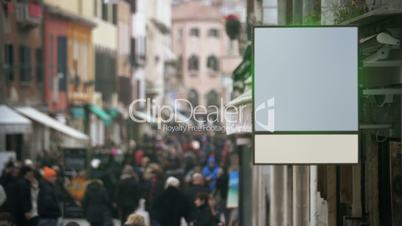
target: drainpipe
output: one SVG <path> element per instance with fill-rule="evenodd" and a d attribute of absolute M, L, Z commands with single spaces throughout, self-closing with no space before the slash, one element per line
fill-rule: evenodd
<path fill-rule="evenodd" d="M 270 193 L 270 225 L 273 226 L 279 226 L 283 225 L 284 221 L 284 211 L 283 213 L 284 195 L 285 191 L 284 190 L 283 174 L 284 172 L 283 167 L 285 166 L 271 166 Z"/>
<path fill-rule="evenodd" d="M 5 58 L 4 54 L 0 54 L 0 64 L 0 83 L 2 84 L 0 87 L 2 91 L 1 90 L 0 99 L 0 103 L 5 103 L 7 98 L 7 90 L 5 87 L 7 83 L 7 79 L 5 71 L 5 64 L 2 62 L 5 62 Z M 7 24 L 8 20 L 6 20 L 4 11 L 2 6 L 3 2 L 4 1 L 0 1 L 1 2 L 0 7 L 0 37 L 1 37 L 5 37 L 5 36 L 7 32 Z M 3 39 L 3 40 L 0 44 L 0 53 L 4 53 L 5 43 L 5 42 L 4 38 Z"/>
<path fill-rule="evenodd" d="M 317 217 L 318 212 L 317 205 L 317 167 L 315 164 L 314 166 L 310 166 L 310 219 L 310 225 L 312 226 L 316 226 L 317 224 Z"/>
<path fill-rule="evenodd" d="M 283 176 L 284 180 L 284 207 L 284 225 L 289 226 L 293 225 L 292 208 L 292 202 L 293 202 L 292 198 L 293 194 L 292 195 L 293 189 L 292 168 L 289 166 L 284 166 L 284 172 Z"/>

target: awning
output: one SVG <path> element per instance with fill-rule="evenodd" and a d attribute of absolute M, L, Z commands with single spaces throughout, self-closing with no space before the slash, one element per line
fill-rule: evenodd
<path fill-rule="evenodd" d="M 177 59 L 176 55 L 173 52 L 168 46 L 164 45 L 163 44 L 164 55 L 164 59 L 167 61 L 173 61 Z"/>
<path fill-rule="evenodd" d="M 243 55 L 243 59 L 242 61 L 236 68 L 233 72 L 233 79 L 234 81 L 238 81 L 240 80 L 242 81 L 249 77 L 251 75 L 252 71 L 251 64 L 252 66 L 251 57 L 251 45 L 248 45 Z"/>
<path fill-rule="evenodd" d="M 19 114 L 12 109 L 5 105 L 0 105 L 0 133 L 8 134 L 27 133 L 31 131 L 31 121 L 25 117 Z"/>
<path fill-rule="evenodd" d="M 85 109 L 82 107 L 71 107 L 70 110 L 70 112 L 73 118 L 78 119 L 86 118 L 85 117 Z"/>
<path fill-rule="evenodd" d="M 402 15 L 402 9 L 398 9 L 378 8 L 380 9 L 375 9 L 366 13 L 350 19 L 339 24 L 344 25 L 350 25 L 348 24 L 357 25 L 366 25 L 372 23 L 378 22 L 390 17 L 391 16 L 397 16 Z"/>
<path fill-rule="evenodd" d="M 250 90 L 244 93 L 231 101 L 226 105 L 227 111 L 225 111 L 225 117 L 226 135 L 235 134 L 252 133 L 252 94 Z M 232 110 L 230 106 L 237 107 L 238 111 Z M 238 110 L 241 109 L 241 111 Z"/>
<path fill-rule="evenodd" d="M 29 107 L 20 107 L 15 109 L 17 110 L 17 111 L 27 117 L 45 126 L 60 132 L 73 138 L 81 140 L 89 140 L 89 137 L 83 133 L 62 123 L 47 115 L 33 108 Z"/>
<path fill-rule="evenodd" d="M 231 105 L 235 106 L 239 106 L 243 104 L 251 103 L 252 101 L 252 95 L 251 90 L 248 90 L 236 98 L 232 100 L 228 103 L 227 102 L 226 106 L 231 106 Z"/>
<path fill-rule="evenodd" d="M 101 108 L 93 104 L 92 104 L 90 105 L 89 106 L 89 110 L 97 116 L 103 121 L 106 126 L 110 125 L 112 122 L 112 118 Z"/>
<path fill-rule="evenodd" d="M 119 113 L 119 110 L 116 108 L 110 108 L 109 110 L 108 108 L 108 113 L 111 118 L 114 119 L 117 117 L 118 117 Z"/>

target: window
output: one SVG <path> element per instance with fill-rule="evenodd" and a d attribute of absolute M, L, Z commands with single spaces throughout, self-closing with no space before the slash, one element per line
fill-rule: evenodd
<path fill-rule="evenodd" d="M 178 58 L 178 66 L 177 67 L 179 72 L 182 72 L 183 68 L 183 57 L 181 54 Z"/>
<path fill-rule="evenodd" d="M 98 17 L 98 0 L 95 0 L 94 3 L 94 16 L 97 17 Z"/>
<path fill-rule="evenodd" d="M 44 69 L 43 60 L 43 52 L 41 48 L 37 48 L 35 53 L 36 61 L 36 82 L 38 83 L 42 83 L 43 81 L 43 73 Z"/>
<path fill-rule="evenodd" d="M 183 29 L 181 28 L 177 30 L 177 41 L 181 41 L 183 37 Z"/>
<path fill-rule="evenodd" d="M 21 45 L 20 48 L 20 81 L 25 82 L 27 82 L 31 80 L 31 63 L 30 56 L 31 52 L 30 48 L 23 45 Z"/>
<path fill-rule="evenodd" d="M 139 37 L 135 38 L 131 38 L 131 52 L 130 50 L 131 57 L 131 61 L 133 65 L 143 65 L 145 64 L 146 56 L 146 38 L 144 37 Z"/>
<path fill-rule="evenodd" d="M 112 7 L 112 23 L 115 25 L 117 25 L 117 4 L 113 4 Z"/>
<path fill-rule="evenodd" d="M 198 28 L 191 28 L 190 32 L 190 36 L 193 37 L 199 37 L 200 36 L 200 32 Z"/>
<path fill-rule="evenodd" d="M 127 0 L 130 5 L 131 13 L 134 14 L 137 12 L 137 4 L 136 6 L 137 0 Z"/>
<path fill-rule="evenodd" d="M 101 17 L 104 21 L 108 21 L 108 4 L 103 1 L 102 2 L 102 12 Z"/>
<path fill-rule="evenodd" d="M 195 55 L 193 55 L 189 58 L 188 63 L 188 69 L 191 70 L 198 71 L 199 69 L 199 60 L 197 56 Z"/>
<path fill-rule="evenodd" d="M 131 38 L 130 41 L 130 49 L 131 47 L 130 54 L 130 61 L 132 66 L 136 65 L 136 40 L 135 38 Z"/>
<path fill-rule="evenodd" d="M 219 62 L 216 56 L 212 55 L 208 57 L 207 62 L 207 68 L 208 68 L 214 71 L 218 71 L 219 69 Z"/>
<path fill-rule="evenodd" d="M 14 49 L 12 44 L 6 44 L 5 47 L 4 51 L 5 51 L 4 57 L 5 57 L 5 70 L 6 77 L 8 81 L 13 81 L 14 79 Z"/>
<path fill-rule="evenodd" d="M 219 106 L 219 96 L 218 92 L 214 91 L 216 90 L 212 90 L 208 92 L 206 96 L 208 106 L 213 106 L 211 105 L 218 106 Z"/>
<path fill-rule="evenodd" d="M 188 99 L 193 106 L 197 106 L 198 104 L 198 94 L 196 90 L 192 89 L 191 89 L 188 94 Z"/>
<path fill-rule="evenodd" d="M 139 99 L 141 98 L 141 82 L 142 81 L 138 80 L 136 82 L 136 95 L 137 93 L 136 98 Z"/>
<path fill-rule="evenodd" d="M 209 29 L 208 34 L 209 37 L 214 37 L 218 38 L 219 37 L 219 33 L 218 29 Z"/>

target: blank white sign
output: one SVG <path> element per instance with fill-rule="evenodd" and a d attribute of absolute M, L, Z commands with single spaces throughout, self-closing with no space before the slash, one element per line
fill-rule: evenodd
<path fill-rule="evenodd" d="M 357 27 L 342 27 L 302 28 L 270 27 L 268 28 L 255 28 L 254 58 L 255 62 L 255 88 L 254 99 L 256 108 L 271 99 L 275 99 L 275 124 L 274 131 L 358 131 L 358 49 Z M 255 131 L 267 131 L 265 126 L 268 122 L 267 112 L 263 109 L 255 112 Z"/>
<path fill-rule="evenodd" d="M 358 31 L 357 27 L 256 27 L 254 34 L 254 131 L 260 135 L 255 135 L 255 163 L 357 163 L 358 117 Z M 301 139 L 305 139 L 307 143 L 303 143 Z M 339 137 L 332 135 L 336 133 Z M 295 147 L 300 144 L 300 148 Z"/>

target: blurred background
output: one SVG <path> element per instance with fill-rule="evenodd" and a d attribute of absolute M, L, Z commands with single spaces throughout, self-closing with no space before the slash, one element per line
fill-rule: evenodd
<path fill-rule="evenodd" d="M 21 217 L 17 191 L 26 175 L 25 165 L 38 172 L 34 178 L 40 181 L 46 179 L 44 167 L 50 167 L 57 172 L 61 194 L 57 202 L 62 208 L 63 225 L 76 218 L 88 219 L 76 222 L 84 226 L 90 219 L 81 201 L 87 196 L 86 185 L 99 178 L 110 197 L 107 205 L 113 218 L 121 220 L 136 209 L 140 199 L 147 201 L 143 209 L 150 214 L 149 225 L 158 225 L 163 217 L 159 213 L 174 208 L 169 205 L 154 207 L 155 198 L 165 193 L 164 184 L 170 176 L 180 179 L 180 189 L 192 204 L 199 191 L 205 191 L 215 203 L 208 206 L 218 220 L 211 225 L 368 225 L 401 226 L 402 197 L 401 106 L 402 82 L 400 41 L 402 25 L 402 0 L 0 0 L 0 168 L 3 172 L 1 183 L 8 197 L 1 212 L 10 212 L 14 218 Z M 260 25 L 318 26 L 323 25 L 350 25 L 359 27 L 360 67 L 360 163 L 356 165 L 282 166 L 254 165 L 252 150 L 252 53 L 253 27 Z M 195 119 L 163 123 L 163 116 L 157 114 L 145 103 L 131 105 L 134 100 L 150 98 L 156 106 L 172 106 L 174 119 L 186 119 L 192 114 L 187 105 L 175 105 L 175 99 L 185 99 L 195 106 L 235 106 L 243 109 L 242 113 L 228 111 L 223 112 L 227 120 L 201 123 Z M 131 197 L 137 204 L 125 206 L 121 193 L 120 181 L 126 179 L 127 174 L 134 177 L 138 196 Z M 196 217 L 188 217 L 183 213 L 179 220 L 195 223 Z M 176 130 L 169 131 L 160 127 L 161 123 Z M 131 120 L 132 115 L 146 122 L 141 123 Z M 199 117 L 206 120 L 207 112 L 200 112 Z M 199 128 L 194 130 L 185 130 L 181 128 Z M 25 221 L 17 225 L 28 225 Z M 178 187 L 171 181 L 171 187 Z"/>

